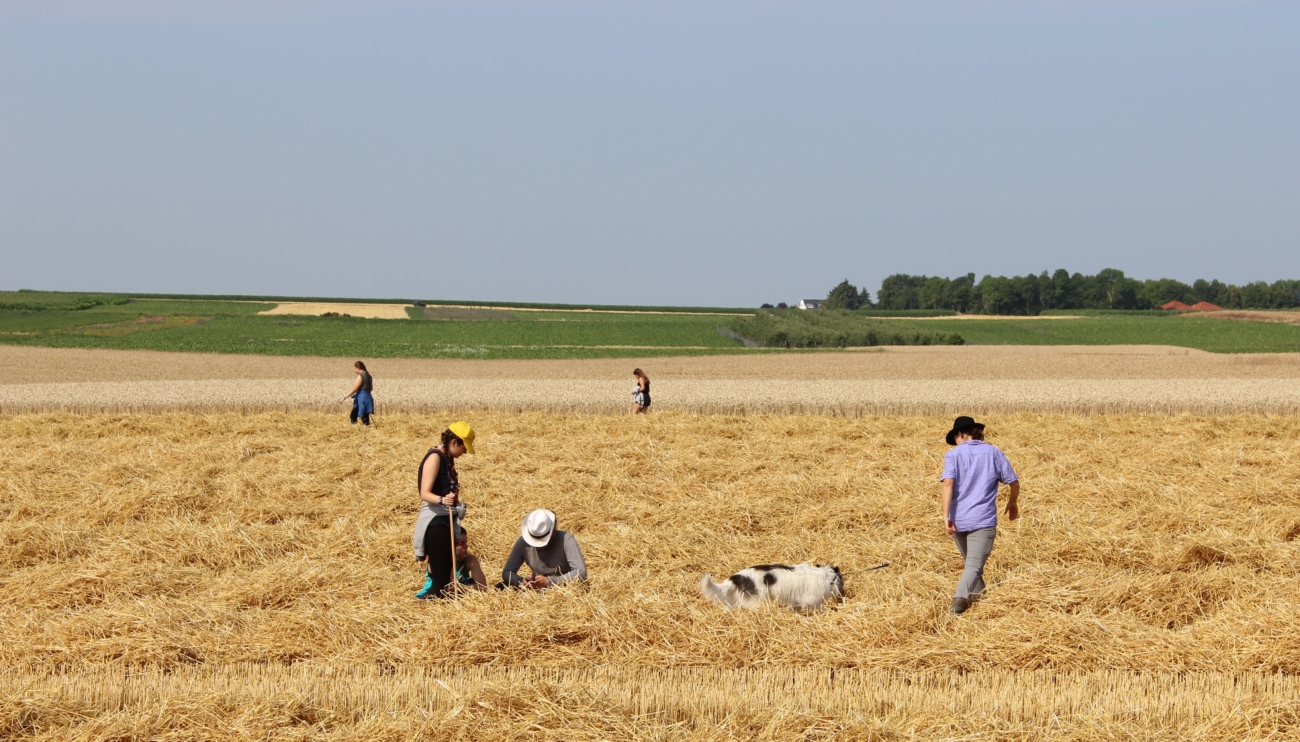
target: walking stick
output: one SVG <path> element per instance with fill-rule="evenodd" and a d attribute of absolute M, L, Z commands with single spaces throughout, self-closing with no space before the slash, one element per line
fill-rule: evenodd
<path fill-rule="evenodd" d="M 451 547 L 451 582 L 449 583 L 452 595 L 458 594 L 459 587 L 457 579 L 457 570 L 455 529 L 456 527 L 454 516 L 454 511 L 452 505 L 446 505 L 449 517 L 449 528 Z M 459 494 L 458 489 L 456 494 Z"/>

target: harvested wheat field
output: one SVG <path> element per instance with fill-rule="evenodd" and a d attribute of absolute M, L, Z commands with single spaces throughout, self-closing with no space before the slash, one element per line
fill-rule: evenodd
<path fill-rule="evenodd" d="M 373 429 L 349 427 L 340 415 L 304 412 L 107 414 L 35 413 L 0 417 L 0 737 L 7 739 L 830 739 L 1290 739 L 1300 734 L 1296 673 L 1300 671 L 1300 422 L 1290 416 L 1004 414 L 989 418 L 988 438 L 1008 453 L 1023 481 L 1022 518 L 1001 528 L 984 600 L 960 618 L 945 612 L 961 564 L 936 512 L 946 419 L 930 417 L 735 416 L 666 412 L 645 417 L 505 412 L 470 413 L 479 449 L 460 464 L 472 549 L 496 575 L 528 509 L 549 506 L 581 541 L 592 576 L 589 584 L 542 593 L 475 593 L 455 602 L 414 602 L 421 574 L 410 553 L 415 467 L 448 418 L 407 413 L 383 415 Z M 835 609 L 807 617 L 777 608 L 727 612 L 695 592 L 701 574 L 724 575 L 750 564 L 807 560 L 835 563 L 848 572 L 888 561 L 889 569 L 846 577 L 849 598 Z"/>
<path fill-rule="evenodd" d="M 328 313 L 341 314 L 347 316 L 383 319 L 408 319 L 405 304 L 358 303 L 282 302 L 271 309 L 257 313 L 263 315 L 300 315 L 319 316 Z"/>

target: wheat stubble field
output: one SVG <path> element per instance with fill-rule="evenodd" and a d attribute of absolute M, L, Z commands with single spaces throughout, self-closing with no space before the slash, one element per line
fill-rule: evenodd
<path fill-rule="evenodd" d="M 464 413 L 479 431 L 478 452 L 461 463 L 472 547 L 497 574 L 525 511 L 546 505 L 581 538 L 593 577 L 588 587 L 540 594 L 474 594 L 454 603 L 413 602 L 420 574 L 409 553 L 415 466 L 450 414 L 392 411 L 369 430 L 350 428 L 341 414 L 307 409 L 221 411 L 195 398 L 195 410 L 27 410 L 0 416 L 0 739 L 969 739 L 1292 739 L 1300 730 L 1295 673 L 1300 670 L 1300 491 L 1300 422 L 1283 411 L 1078 414 L 1033 407 L 989 413 L 989 439 L 1007 451 L 1025 483 L 1021 520 L 1000 530 L 986 599 L 960 619 L 945 612 L 960 563 L 936 516 L 937 480 L 948 418 L 914 414 L 707 414 L 682 408 L 636 418 L 589 412 L 492 409 Z M 764 562 L 835 562 L 848 572 L 889 561 L 889 569 L 847 577 L 849 598 L 835 610 L 808 617 L 777 609 L 727 613 L 696 595 L 698 578 Z M 38 377 L 60 383 L 155 383 L 184 375 L 162 358 L 134 366 L 102 356 L 98 374 L 59 355 L 69 380 L 39 358 L 0 365 L 0 389 Z M 1049 380 L 1150 379 L 1144 361 L 1094 355 L 1041 361 L 1038 374 Z M 802 370 L 822 382 L 876 373 L 899 358 L 841 354 Z M 1210 366 L 1220 380 L 1291 384 L 1291 364 Z M 796 362 L 759 358 L 733 372 L 736 382 L 799 381 Z M 989 381 L 1030 371 L 1023 362 L 989 366 Z M 933 375 L 971 366 L 922 355 Z M 483 365 L 483 380 L 510 378 L 510 365 Z M 331 360 L 316 379 L 338 398 Z M 580 381 L 602 371 L 568 367 Z"/>

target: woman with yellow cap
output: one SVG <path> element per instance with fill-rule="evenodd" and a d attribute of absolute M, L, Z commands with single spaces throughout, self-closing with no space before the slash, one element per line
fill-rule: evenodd
<path fill-rule="evenodd" d="M 418 599 L 430 599 L 444 596 L 448 586 L 454 582 L 454 568 L 452 532 L 464 517 L 465 505 L 459 501 L 459 483 L 454 460 L 467 453 L 473 453 L 474 430 L 467 422 L 459 421 L 450 425 L 441 435 L 441 445 L 429 449 L 419 467 L 417 486 L 422 505 L 413 534 L 413 547 L 417 561 L 428 559 L 425 586 L 414 596 Z"/>

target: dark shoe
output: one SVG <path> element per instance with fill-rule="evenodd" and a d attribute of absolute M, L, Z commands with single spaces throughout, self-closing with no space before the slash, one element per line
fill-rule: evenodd
<path fill-rule="evenodd" d="M 950 612 L 954 614 L 962 614 L 969 608 L 970 604 L 969 600 L 962 598 L 954 598 L 950 607 Z"/>

